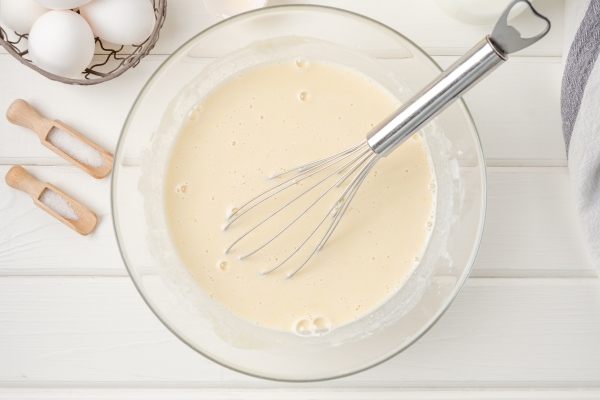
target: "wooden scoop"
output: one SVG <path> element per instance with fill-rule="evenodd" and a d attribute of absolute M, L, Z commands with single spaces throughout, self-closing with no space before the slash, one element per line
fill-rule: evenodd
<path fill-rule="evenodd" d="M 96 214 L 49 183 L 43 183 L 37 180 L 32 176 L 22 167 L 17 165 L 12 167 L 8 172 L 5 178 L 8 185 L 16 189 L 23 191 L 31 196 L 35 204 L 74 230 L 82 235 L 87 235 L 93 230 L 97 223 L 97 218 Z M 54 210 L 40 200 L 44 191 L 51 190 L 63 198 L 77 215 L 79 219 L 69 219 Z"/>
<path fill-rule="evenodd" d="M 83 170 L 92 176 L 99 179 L 108 175 L 112 169 L 113 159 L 113 155 L 102 148 L 83 135 L 58 120 L 51 120 L 43 117 L 32 107 L 25 100 L 17 99 L 9 107 L 6 114 L 8 121 L 14 124 L 19 125 L 32 130 L 37 133 L 42 144 L 62 157 Z M 104 162 L 101 166 L 92 166 L 76 159 L 76 155 L 67 154 L 48 140 L 48 136 L 53 129 L 58 129 L 78 140 L 98 152 Z"/>

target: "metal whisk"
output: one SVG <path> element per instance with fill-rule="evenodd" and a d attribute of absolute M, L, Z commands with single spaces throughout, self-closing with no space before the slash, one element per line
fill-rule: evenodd
<path fill-rule="evenodd" d="M 492 34 L 486 37 L 426 87 L 414 96 L 367 134 L 366 140 L 333 155 L 311 162 L 272 176 L 269 178 L 279 178 L 289 174 L 294 174 L 251 199 L 227 215 L 224 230 L 240 219 L 251 210 L 281 192 L 312 177 L 316 182 L 279 208 L 271 212 L 230 244 L 224 253 L 228 253 L 231 249 L 265 223 L 292 204 L 314 189 L 322 185 L 326 188 L 316 199 L 288 223 L 255 249 L 239 257 L 244 259 L 260 251 L 279 237 L 310 210 L 330 192 L 348 182 L 342 191 L 316 226 L 300 244 L 286 257 L 274 267 L 262 272 L 264 274 L 274 271 L 286 263 L 302 249 L 329 218 L 330 220 L 323 234 L 312 251 L 287 277 L 293 277 L 326 244 L 341 220 L 361 185 L 380 158 L 387 155 L 506 60 L 508 55 L 532 45 L 546 35 L 550 29 L 550 21 L 535 10 L 528 0 L 515 0 L 504 11 L 493 30 Z M 535 16 L 546 22 L 546 27 L 540 34 L 529 38 L 522 38 L 519 32 L 507 22 L 508 16 L 513 7 L 520 2 L 526 3 Z"/>

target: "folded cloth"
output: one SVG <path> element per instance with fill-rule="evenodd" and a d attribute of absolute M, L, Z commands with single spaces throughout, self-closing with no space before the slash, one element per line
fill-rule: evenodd
<path fill-rule="evenodd" d="M 567 153 L 569 172 L 582 229 L 587 241 L 592 259 L 598 273 L 600 276 L 600 57 L 600 0 L 567 0 L 565 8 L 565 52 L 566 56 L 561 95 L 561 108 L 563 123 L 563 132 Z"/>

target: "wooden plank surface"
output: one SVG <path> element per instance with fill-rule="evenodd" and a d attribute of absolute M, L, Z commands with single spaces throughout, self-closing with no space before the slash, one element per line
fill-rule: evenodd
<path fill-rule="evenodd" d="M 436 4 L 435 0 L 397 0 L 387 1 L 375 0 L 377 7 L 373 1 L 355 0 L 329 0 L 325 1 L 317 0 L 300 1 L 292 0 L 270 0 L 269 5 L 301 3 L 323 4 L 348 10 L 367 16 L 383 23 L 403 34 L 432 55 L 462 55 L 486 35 L 491 33 L 492 25 L 472 25 L 455 20 L 442 11 Z M 537 9 L 551 20 L 553 25 L 550 33 L 535 46 L 522 51 L 519 55 L 550 56 L 561 56 L 563 43 L 562 44 L 564 17 L 564 0 L 539 0 L 534 2 Z M 510 22 L 519 27 L 519 21 L 524 22 L 528 16 L 524 13 Z"/>
<path fill-rule="evenodd" d="M 8 55 L 0 55 L 0 116 L 0 164 L 17 163 L 50 165 L 54 164 L 67 165 L 66 161 L 41 145 L 35 134 L 27 129 L 11 124 L 3 117 L 11 102 L 18 98 L 22 98 L 26 100 L 47 118 L 60 120 L 78 130 L 109 151 L 114 151 L 125 119 L 137 95 L 149 77 L 166 57 L 162 56 L 150 56 L 136 68 L 129 71 L 119 79 L 88 87 L 66 85 L 49 80 L 20 65 Z"/>
<path fill-rule="evenodd" d="M 85 205 L 97 214 L 99 220 L 96 228 L 89 236 L 81 236 L 37 207 L 27 194 L 14 190 L 2 182 L 0 186 L 0 274 L 23 275 L 38 274 L 66 274 L 71 275 L 84 274 L 126 274 L 119 254 L 113 229 L 110 211 L 110 179 L 97 180 L 74 167 L 63 166 L 51 167 L 43 167 L 26 167 L 28 171 L 41 181 L 51 183 Z M 0 166 L 0 175 L 3 179 L 10 166 Z"/>
<path fill-rule="evenodd" d="M 467 24 L 453 19 L 445 13 L 435 4 L 435 0 L 393 0 L 389 1 L 377 0 L 372 1 L 356 0 L 269 0 L 268 5 L 272 6 L 290 4 L 316 4 L 345 9 L 379 21 L 403 34 L 423 48 L 431 55 L 461 55 L 491 31 L 492 26 L 488 25 L 479 26 Z M 160 38 L 152 52 L 154 54 L 169 54 L 191 37 L 220 20 L 212 16 L 204 6 L 202 0 L 169 0 L 167 18 L 161 31 Z M 560 56 L 562 52 L 562 44 L 564 0 L 538 0 L 535 5 L 541 13 L 551 19 L 553 27 L 549 35 L 534 47 L 522 51 L 519 55 L 548 56 Z M 512 21 L 516 24 L 521 20 L 525 20 L 525 14 Z M 0 53 L 6 53 L 4 49 L 0 47 Z"/>
<path fill-rule="evenodd" d="M 79 384 L 112 386 L 117 385 L 140 387 L 172 386 L 205 387 L 337 388 L 360 387 L 472 387 L 582 387 L 599 388 L 600 364 L 600 312 L 600 282 L 596 279 L 471 279 L 442 319 L 419 341 L 403 353 L 379 366 L 355 376 L 325 383 L 289 385 L 254 379 L 225 369 L 205 359 L 188 348 L 168 331 L 147 308 L 127 277 L 2 277 L 0 284 L 0 385 L 8 387 L 51 384 L 66 386 Z"/>
<path fill-rule="evenodd" d="M 576 219 L 561 134 L 559 108 L 564 2 L 560 0 L 535 1 L 535 5 L 554 22 L 552 32 L 536 46 L 519 54 L 466 96 L 483 144 L 488 166 L 488 218 L 481 249 L 471 278 L 449 311 L 425 337 L 392 361 L 353 377 L 319 384 L 289 385 L 257 380 L 229 371 L 204 359 L 173 337 L 148 309 L 127 278 L 114 237 L 109 206 L 110 180 L 97 181 L 84 175 L 38 144 L 35 136 L 0 119 L 0 175 L 4 175 L 11 164 L 25 164 L 39 178 L 55 184 L 97 212 L 101 221 L 92 236 L 80 237 L 37 209 L 26 196 L 0 184 L 0 399 L 61 398 L 101 399 L 124 398 L 275 399 L 284 398 L 363 399 L 600 399 L 600 283 L 588 258 Z M 168 18 L 154 53 L 120 79 L 85 89 L 51 82 L 20 65 L 0 49 L 0 112 L 18 96 L 29 100 L 45 114 L 65 121 L 108 149 L 114 150 L 125 116 L 143 84 L 168 55 L 189 37 L 216 22 L 199 0 L 170 0 Z M 446 68 L 491 29 L 487 26 L 472 26 L 451 19 L 430 0 L 304 0 L 346 9 L 372 17 L 407 35 Z M 270 0 L 269 5 L 290 4 L 294 0 Z"/>
<path fill-rule="evenodd" d="M 559 109 L 559 86 L 562 66 L 559 58 L 526 57 L 514 59 L 504 65 L 466 96 L 466 101 L 471 111 L 481 138 L 488 164 L 492 166 L 566 166 L 566 158 L 562 136 Z M 0 55 L 0 88 L 0 110 L 3 114 L 14 99 L 25 98 L 45 116 L 58 119 L 72 126 L 109 150 L 114 151 L 124 120 L 134 100 L 148 78 L 166 57 L 162 56 L 150 56 L 135 69 L 127 72 L 122 78 L 92 87 L 73 87 L 50 81 L 19 65 L 7 55 Z M 35 135 L 24 128 L 12 125 L 4 118 L 0 118 L 0 164 L 22 163 L 44 165 L 65 165 L 65 161 L 39 144 Z M 435 57 L 444 68 L 450 65 L 457 57 Z"/>
<path fill-rule="evenodd" d="M 597 277 L 596 272 L 589 257 L 577 219 L 567 168 L 488 168 L 488 210 L 482 243 L 472 276 L 483 277 L 505 277 L 578 276 Z"/>
<path fill-rule="evenodd" d="M 472 275 L 478 277 L 592 277 L 595 273 L 588 257 L 577 222 L 566 168 L 489 168 L 488 173 L 488 216 L 482 246 Z M 95 231 L 87 237 L 78 235 L 36 207 L 28 196 L 5 185 L 0 185 L 0 275 L 126 275 L 113 233 L 110 211 L 110 184 L 108 180 L 95 180 L 73 167 L 57 167 L 36 166 L 28 168 L 39 180 L 48 181 L 76 198 L 99 215 L 99 223 Z M 0 166 L 0 176 L 4 176 L 10 166 Z M 131 185 L 137 185 L 137 178 L 132 178 Z M 140 246 L 146 245 L 140 237 Z"/>
<path fill-rule="evenodd" d="M 560 114 L 560 85 L 563 67 L 560 58 L 527 57 L 523 58 L 513 57 L 465 95 L 465 101 L 472 115 L 479 133 L 488 166 L 566 166 L 566 155 L 562 132 L 562 124 Z M 445 69 L 457 58 L 453 57 L 436 57 L 436 61 Z"/>
<path fill-rule="evenodd" d="M 56 400 L 68 398 L 86 400 L 125 399 L 138 399 L 151 400 L 155 399 L 188 400 L 279 400 L 283 398 L 291 400 L 306 400 L 310 399 L 329 400 L 357 400 L 361 399 L 378 400 L 519 400 L 572 400 L 576 398 L 583 400 L 600 398 L 600 389 L 558 389 L 552 390 L 532 389 L 511 390 L 501 389 L 433 390 L 385 389 L 227 389 L 202 388 L 169 389 L 155 388 L 150 389 L 130 388 L 95 388 L 91 389 L 83 388 L 45 388 L 41 389 L 0 389 L 0 399 L 15 400 L 35 399 Z"/>

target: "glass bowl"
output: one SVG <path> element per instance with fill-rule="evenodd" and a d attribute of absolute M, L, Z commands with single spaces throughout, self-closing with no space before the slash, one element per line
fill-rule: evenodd
<path fill-rule="evenodd" d="M 244 321 L 207 299 L 180 262 L 168 235 L 163 204 L 163 182 L 167 155 L 178 126 L 189 110 L 191 95 L 201 96 L 232 75 L 253 65 L 293 56 L 320 58 L 359 70 L 384 86 L 402 101 L 435 78 L 442 70 L 424 51 L 398 32 L 369 18 L 343 10 L 313 5 L 288 5 L 261 9 L 238 15 L 212 26 L 191 39 L 171 55 L 147 82 L 131 109 L 118 142 L 112 178 L 112 213 L 120 251 L 132 280 L 147 304 L 168 329 L 194 350 L 225 367 L 256 377 L 285 381 L 318 381 L 346 376 L 372 367 L 403 351 L 430 329 L 452 302 L 470 273 L 482 236 L 486 200 L 484 159 L 475 126 L 463 101 L 454 104 L 419 132 L 427 139 L 437 179 L 437 207 L 435 225 L 428 245 L 419 265 L 391 299 L 364 317 L 320 337 L 300 337 L 292 333 L 270 330 Z"/>

